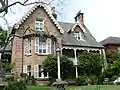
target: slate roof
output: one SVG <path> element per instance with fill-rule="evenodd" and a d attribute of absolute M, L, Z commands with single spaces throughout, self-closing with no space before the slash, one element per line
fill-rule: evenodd
<path fill-rule="evenodd" d="M 68 30 L 72 29 L 73 27 L 76 23 L 69 23 L 63 22 L 59 22 L 60 26 L 63 28 L 64 32 L 63 36 L 62 37 L 62 43 L 63 45 L 72 46 L 85 47 L 92 47 L 99 48 L 103 48 L 103 46 L 96 41 L 96 40 L 89 31 L 85 25 L 84 27 L 85 31 L 84 36 L 84 40 L 86 41 L 79 41 L 74 37 L 68 33 Z"/>
<path fill-rule="evenodd" d="M 5 50 L 4 54 L 5 53 L 6 54 L 10 54 L 12 51 L 12 46 L 10 42 L 6 47 Z M 3 48 L 4 47 L 0 48 L 0 52 L 4 51 L 3 50 Z"/>
<path fill-rule="evenodd" d="M 113 37 L 111 36 L 105 39 L 100 42 L 102 45 L 111 44 L 113 44 L 120 45 L 120 37 Z"/>

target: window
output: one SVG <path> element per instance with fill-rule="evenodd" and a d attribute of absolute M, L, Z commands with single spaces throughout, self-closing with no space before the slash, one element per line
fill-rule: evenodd
<path fill-rule="evenodd" d="M 41 77 L 42 75 L 40 74 L 42 74 L 41 70 L 42 72 L 41 65 L 38 65 L 38 76 Z"/>
<path fill-rule="evenodd" d="M 38 19 L 35 21 L 35 25 L 36 31 L 44 31 L 44 20 L 42 19 Z"/>
<path fill-rule="evenodd" d="M 27 37 L 24 41 L 24 46 L 25 44 L 24 48 L 24 51 L 25 55 L 31 55 L 31 37 L 28 38 Z"/>
<path fill-rule="evenodd" d="M 75 31 L 74 36 L 77 40 L 83 40 L 84 42 L 83 36 L 82 38 L 82 33 L 80 32 L 76 32 Z"/>
<path fill-rule="evenodd" d="M 80 40 L 80 33 L 78 32 L 79 33 L 75 32 L 74 35 L 74 37 L 78 40 Z"/>
<path fill-rule="evenodd" d="M 23 68 L 23 73 L 25 73 L 30 76 L 31 76 L 31 65 L 24 65 Z"/>
<path fill-rule="evenodd" d="M 42 39 L 38 37 L 36 37 L 36 48 L 35 46 L 36 50 L 35 48 L 37 54 L 51 54 L 51 39 L 50 38 L 44 39 Z"/>
<path fill-rule="evenodd" d="M 28 65 L 27 68 L 27 72 L 28 76 L 31 76 L 31 65 Z"/>
<path fill-rule="evenodd" d="M 42 66 L 40 65 L 34 65 L 34 74 L 35 78 L 48 78 L 48 73 L 44 71 Z"/>

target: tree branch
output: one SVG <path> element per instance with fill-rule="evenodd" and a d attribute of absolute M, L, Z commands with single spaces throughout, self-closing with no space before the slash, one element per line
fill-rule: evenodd
<path fill-rule="evenodd" d="M 1 0 L 0 3 L 2 4 L 2 8 L 0 9 L 0 13 L 4 12 L 5 11 L 10 7 L 14 5 L 19 4 L 23 6 L 26 6 L 39 3 L 48 5 L 54 0 L 52 0 L 48 3 L 40 2 L 38 2 L 26 3 L 30 0 L 26 0 L 22 3 L 19 1 L 18 1 L 6 6 L 6 4 L 5 6 Z"/>

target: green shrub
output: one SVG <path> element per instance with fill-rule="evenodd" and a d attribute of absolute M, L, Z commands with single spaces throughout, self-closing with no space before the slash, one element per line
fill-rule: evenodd
<path fill-rule="evenodd" d="M 76 78 L 75 77 L 76 85 L 80 86 L 84 85 L 87 85 L 88 83 L 89 78 L 85 76 L 80 76 Z"/>
<path fill-rule="evenodd" d="M 4 62 L 3 67 L 6 73 L 11 72 L 11 71 L 13 68 L 13 64 L 9 63 L 5 63 Z"/>
<path fill-rule="evenodd" d="M 30 76 L 28 74 L 25 78 L 25 83 L 28 85 L 36 85 L 36 78 L 35 80 L 34 76 Z"/>
<path fill-rule="evenodd" d="M 94 75 L 90 75 L 92 76 L 89 76 L 90 81 L 91 79 L 91 84 L 93 85 L 97 85 L 98 83 L 98 77 Z"/>
<path fill-rule="evenodd" d="M 20 80 L 21 81 L 14 81 L 9 83 L 7 87 L 5 87 L 5 90 L 27 90 L 27 89 L 26 85 L 24 81 Z"/>

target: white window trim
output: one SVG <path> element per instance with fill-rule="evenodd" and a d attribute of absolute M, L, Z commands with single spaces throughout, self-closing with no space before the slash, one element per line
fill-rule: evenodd
<path fill-rule="evenodd" d="M 44 76 L 44 72 L 42 72 L 41 75 L 42 76 L 37 78 L 49 78 L 48 74 L 48 72 L 46 77 Z M 42 66 L 41 71 L 43 71 L 43 67 Z"/>
<path fill-rule="evenodd" d="M 74 32 L 74 37 L 79 41 L 82 40 L 80 41 L 85 41 L 82 36 L 82 33 L 80 32 Z M 75 34 L 77 34 L 77 39 L 75 36 Z M 80 38 L 79 40 L 78 38 L 79 36 Z"/>
<path fill-rule="evenodd" d="M 23 68 L 23 73 L 27 74 L 27 65 L 24 65 Z"/>
<path fill-rule="evenodd" d="M 29 65 L 24 65 L 23 68 L 23 73 L 27 74 L 28 75 L 29 75 L 28 71 L 28 67 Z M 32 70 L 30 70 L 31 74 L 31 77 L 33 75 L 32 72 Z M 31 66 L 32 65 L 30 65 L 30 66 Z"/>
<path fill-rule="evenodd" d="M 51 46 L 52 41 L 51 38 L 47 38 L 47 39 L 50 39 L 50 43 L 49 44 L 50 44 L 49 48 L 50 47 L 50 52 L 48 53 L 48 44 L 47 44 L 47 40 L 46 40 L 46 53 L 43 53 L 43 48 L 42 48 L 42 53 L 39 53 L 40 46 L 39 43 L 37 44 L 37 42 L 39 41 L 39 37 L 36 37 L 36 39 L 35 39 L 35 52 L 37 55 L 48 55 L 48 54 L 51 54 L 51 49 L 53 48 Z M 38 50 L 36 50 L 36 47 L 38 47 Z M 38 38 L 38 39 L 37 39 Z M 38 41 L 37 40 L 38 40 Z"/>
<path fill-rule="evenodd" d="M 43 19 L 41 23 L 40 21 L 36 19 L 35 22 L 35 30 L 38 31 L 44 31 L 44 21 Z M 36 26 L 37 28 L 36 22 L 39 22 L 39 24 L 42 23 L 43 25 L 43 29 L 42 30 L 38 29 L 40 30 L 36 30 Z"/>
<path fill-rule="evenodd" d="M 48 72 L 46 77 L 44 77 L 44 72 L 41 73 L 41 77 L 39 77 L 39 67 L 38 69 L 39 65 L 38 64 L 36 65 L 34 65 L 34 76 L 35 78 L 41 78 L 39 79 L 49 78 Z M 43 67 L 42 66 L 41 71 L 43 71 Z M 35 69 L 35 68 L 37 68 L 37 72 Z M 37 75 L 35 76 L 35 72 Z"/>
<path fill-rule="evenodd" d="M 27 37 L 24 41 L 26 44 L 24 44 L 24 55 L 27 56 L 31 56 L 32 54 L 32 40 L 30 39 L 31 40 L 29 44 L 29 41 Z M 26 52 L 26 48 L 29 49 L 29 53 Z M 31 49 L 31 53 L 30 51 Z M 27 39 L 27 40 L 26 41 L 26 39 Z M 31 44 L 31 45 L 30 46 L 30 44 Z"/>

